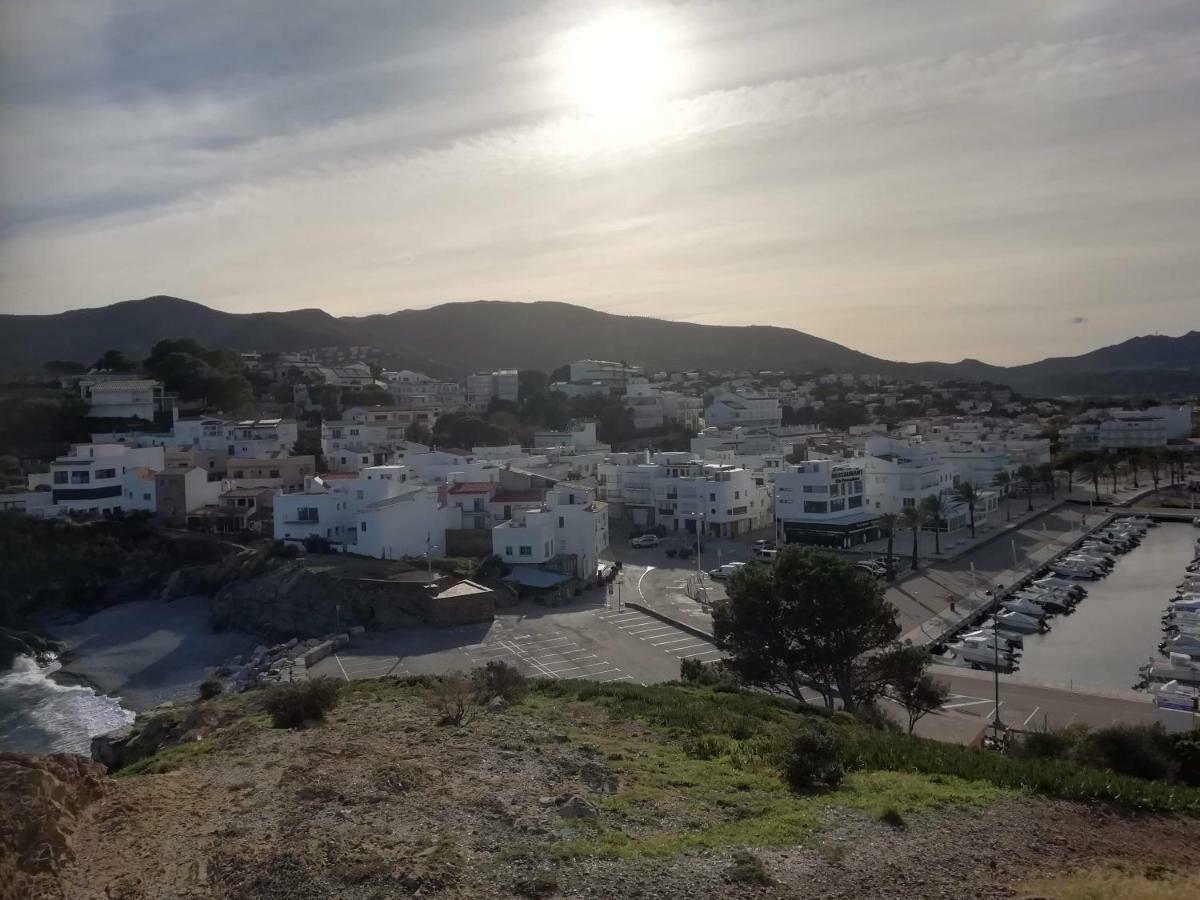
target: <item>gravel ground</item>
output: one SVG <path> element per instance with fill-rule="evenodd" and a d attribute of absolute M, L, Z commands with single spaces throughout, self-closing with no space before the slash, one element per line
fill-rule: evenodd
<path fill-rule="evenodd" d="M 364 691 L 347 697 L 323 726 L 284 732 L 230 710 L 248 698 L 196 707 L 194 735 L 205 740 L 177 771 L 112 780 L 104 797 L 84 811 L 71 844 L 75 860 L 61 873 L 62 896 L 76 900 L 160 898 L 337 898 L 440 897 L 735 898 L 748 897 L 945 898 L 1018 896 L 1018 883 L 1033 875 L 1117 860 L 1200 868 L 1200 823 L 1168 817 L 1124 817 L 1069 804 L 1008 796 L 982 807 L 949 807 L 906 814 L 899 829 L 847 808 L 820 806 L 820 827 L 800 846 L 754 849 L 750 866 L 735 845 L 668 856 L 629 859 L 559 858 L 556 843 L 626 826 L 602 800 L 627 789 L 620 764 L 526 708 L 484 710 L 467 726 L 442 727 L 424 700 L 409 696 L 374 698 Z M 677 806 L 663 806 L 661 832 L 704 826 Z M 651 735 L 643 726 L 621 721 L 610 729 Z M 596 728 L 596 718 L 587 715 L 580 728 Z"/>

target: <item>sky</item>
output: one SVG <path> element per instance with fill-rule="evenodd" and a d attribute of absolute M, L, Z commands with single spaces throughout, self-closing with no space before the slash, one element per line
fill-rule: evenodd
<path fill-rule="evenodd" d="M 1179 334 L 1200 326 L 1200 4 L 1192 0 L 969 2 L 958 0 L 703 0 L 651 3 L 515 0 L 345 0 L 303 3 L 287 0 L 0 0 L 0 313 L 47 313 L 166 293 L 236 312 L 320 307 L 336 315 L 360 315 L 462 300 L 563 300 L 611 312 L 717 324 L 772 324 L 799 329 L 881 357 L 910 361 L 976 358 L 1004 365 L 1079 353 L 1143 333 Z"/>

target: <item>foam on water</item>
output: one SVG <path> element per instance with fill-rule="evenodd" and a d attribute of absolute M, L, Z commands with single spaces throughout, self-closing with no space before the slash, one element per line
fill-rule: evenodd
<path fill-rule="evenodd" d="M 88 755 L 91 738 L 132 721 L 135 713 L 124 709 L 116 698 L 101 694 L 88 686 L 59 684 L 48 676 L 61 666 L 55 661 L 44 667 L 29 657 L 17 657 L 12 670 L 0 675 L 0 751 L 23 752 L 58 752 Z"/>

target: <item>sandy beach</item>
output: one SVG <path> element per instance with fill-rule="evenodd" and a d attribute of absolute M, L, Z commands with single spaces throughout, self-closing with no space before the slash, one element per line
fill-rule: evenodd
<path fill-rule="evenodd" d="M 245 654 L 258 643 L 252 636 L 239 632 L 214 633 L 209 625 L 207 600 L 193 597 L 164 602 L 156 599 L 130 602 L 104 610 L 79 622 L 54 628 L 54 635 L 68 644 L 67 660 L 55 677 L 84 679 L 99 691 L 118 697 L 124 707 L 140 712 L 166 701 L 193 700 L 198 684 L 220 665 L 236 655 Z"/>

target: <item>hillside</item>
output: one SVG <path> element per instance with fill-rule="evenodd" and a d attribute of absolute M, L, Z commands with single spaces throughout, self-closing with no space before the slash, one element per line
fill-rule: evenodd
<path fill-rule="evenodd" d="M 911 363 L 883 360 L 796 330 L 771 326 L 712 326 L 643 317 L 620 316 L 559 302 L 523 303 L 485 301 L 450 303 L 422 310 L 403 310 L 387 315 L 336 318 L 318 309 L 273 313 L 225 313 L 177 297 L 152 298 L 46 316 L 0 316 L 0 367 L 7 371 L 33 371 L 48 359 L 94 360 L 111 347 L 139 359 L 159 339 L 189 336 L 208 346 L 274 351 L 329 346 L 369 345 L 390 354 L 393 363 L 448 376 L 505 367 L 551 370 L 575 359 L 599 356 L 629 361 L 655 370 L 734 369 L 801 371 L 829 368 L 837 371 L 939 380 L 961 378 L 1001 382 L 1030 393 L 1111 392 L 1164 392 L 1200 389 L 1200 331 L 1178 337 L 1144 336 L 1075 357 L 1056 358 L 1017 367 L 994 366 L 978 361 Z"/>
<path fill-rule="evenodd" d="M 560 682 L 533 684 L 523 698 L 491 701 L 458 724 L 447 723 L 440 683 L 421 679 L 356 682 L 342 687 L 340 702 L 324 722 L 288 730 L 272 728 L 258 692 L 173 708 L 142 724 L 141 735 L 171 736 L 162 750 L 107 777 L 102 767 L 73 758 L 0 755 L 0 897 L 141 898 L 372 898 L 422 896 L 453 898 L 727 898 L 774 897 L 932 898 L 1054 896 L 1061 871 L 1103 868 L 1119 889 L 1093 896 L 1124 896 L 1120 884 L 1174 892 L 1137 895 L 1180 898 L 1196 887 L 1198 820 L 1163 814 L 1116 815 L 1102 807 L 1046 799 L 941 772 L 892 771 L 867 759 L 886 734 L 815 709 L 792 710 L 760 695 L 717 693 L 701 688 Z M 821 793 L 794 793 L 779 776 L 778 749 L 794 730 L 818 727 L 856 745 L 841 786 Z M 977 752 L 953 748 L 968 763 Z"/>

